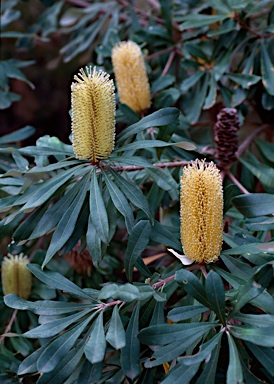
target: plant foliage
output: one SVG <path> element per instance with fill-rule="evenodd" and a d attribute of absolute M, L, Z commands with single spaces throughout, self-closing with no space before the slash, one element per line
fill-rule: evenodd
<path fill-rule="evenodd" d="M 29 255 L 31 261 L 28 268 L 33 275 L 33 289 L 28 301 L 14 294 L 1 297 L 0 381 L 4 383 L 32 382 L 61 384 L 122 383 L 198 383 L 272 383 L 274 379 L 274 297 L 273 271 L 274 255 L 274 172 L 273 115 L 274 101 L 273 46 L 274 8 L 272 0 L 257 1 L 253 0 L 123 1 L 42 1 L 43 11 L 28 29 L 21 31 L 20 26 L 26 15 L 22 7 L 31 7 L 32 1 L 6 0 L 1 9 L 2 42 L 16 41 L 16 49 L 36 50 L 39 44 L 53 44 L 56 36 L 62 37 L 58 53 L 61 67 L 70 62 L 90 63 L 113 75 L 111 51 L 116 42 L 131 39 L 141 47 L 145 56 L 152 96 L 152 106 L 142 117 L 118 100 L 116 119 L 116 145 L 110 157 L 96 164 L 75 158 L 72 144 L 64 143 L 57 137 L 43 136 L 30 146 L 23 143 L 35 133 L 34 127 L 27 126 L 0 138 L 0 223 L 1 257 L 8 253 Z M 183 265 L 168 249 L 183 253 L 180 240 L 179 189 L 182 167 L 195 158 L 216 161 L 212 132 L 219 110 L 225 107 L 237 109 L 241 127 L 239 133 L 240 145 L 236 154 L 237 160 L 222 172 L 224 189 L 224 227 L 222 252 L 217 263 Z M 0 87 L 1 109 L 7 109 L 21 97 L 12 90 L 13 79 L 32 85 L 24 73 L 24 67 L 39 64 L 34 61 L 5 57 L 0 62 L 1 83 Z"/>

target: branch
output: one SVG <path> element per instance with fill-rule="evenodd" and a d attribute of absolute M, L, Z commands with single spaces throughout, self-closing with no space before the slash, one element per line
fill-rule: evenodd
<path fill-rule="evenodd" d="M 241 191 L 245 194 L 249 194 L 249 193 L 245 188 L 236 178 L 229 170 L 227 173 L 226 171 L 226 174 L 233 183 L 238 186 Z"/>
<path fill-rule="evenodd" d="M 18 310 L 19 309 L 15 309 L 9 322 L 5 330 L 3 335 L 1 336 L 0 340 L 0 344 L 3 344 L 7 333 L 11 330 L 11 328 L 16 318 L 16 317 Z"/>
<path fill-rule="evenodd" d="M 273 124 L 263 124 L 263 125 L 255 130 L 250 134 L 247 137 L 239 147 L 237 153 L 236 151 L 236 156 L 239 157 L 240 157 L 249 146 L 255 137 L 265 130 L 273 128 Z"/>

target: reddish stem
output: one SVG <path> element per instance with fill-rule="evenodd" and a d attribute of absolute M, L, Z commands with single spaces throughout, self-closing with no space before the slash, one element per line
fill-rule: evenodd
<path fill-rule="evenodd" d="M 16 317 L 18 310 L 19 309 L 15 309 L 9 322 L 5 330 L 3 335 L 1 336 L 0 340 L 0 344 L 3 344 L 7 333 L 11 330 L 11 328 L 16 318 Z"/>

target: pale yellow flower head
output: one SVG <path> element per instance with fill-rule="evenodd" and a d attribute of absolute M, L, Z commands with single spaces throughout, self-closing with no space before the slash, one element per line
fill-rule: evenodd
<path fill-rule="evenodd" d="M 207 164 L 203 161 L 197 160 L 183 168 L 183 174 L 181 178 L 180 212 L 181 222 L 181 240 L 185 256 L 198 263 L 204 262 L 209 263 L 217 260 L 220 254 L 222 246 L 223 212 L 223 197 L 222 180 L 219 171 L 213 162 Z"/>
<path fill-rule="evenodd" d="M 74 76 L 75 81 L 71 86 L 72 112 L 72 137 L 73 147 L 76 158 L 81 159 L 87 159 L 95 163 L 109 156 L 113 150 L 115 139 L 115 97 L 113 81 L 109 79 L 109 75 L 101 70 L 97 72 L 95 68 L 86 67 L 86 74 L 82 68 L 78 75 Z"/>
<path fill-rule="evenodd" d="M 139 113 L 149 108 L 151 104 L 150 93 L 150 88 L 144 60 L 140 47 L 135 43 L 131 41 L 125 41 L 115 45 L 112 51 L 112 62 L 117 85 L 119 95 L 121 103 L 128 105 L 131 109 Z"/>
<path fill-rule="evenodd" d="M 4 257 L 2 264 L 2 286 L 4 295 L 10 294 L 12 293 L 16 294 L 22 298 L 27 299 L 31 293 L 32 279 L 31 273 L 25 265 L 29 263 L 29 259 L 22 253 L 18 255 L 13 255 L 9 254 Z"/>

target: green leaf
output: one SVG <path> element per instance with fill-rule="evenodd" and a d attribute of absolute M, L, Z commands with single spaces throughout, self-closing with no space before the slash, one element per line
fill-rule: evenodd
<path fill-rule="evenodd" d="M 197 28 L 207 26 L 213 23 L 218 22 L 225 20 L 229 16 L 225 15 L 211 15 L 195 14 L 191 14 L 181 18 L 180 21 L 184 21 L 180 26 L 181 31 L 191 28 Z"/>
<path fill-rule="evenodd" d="M 129 324 L 128 324 L 126 332 L 126 343 L 125 347 L 121 349 L 121 363 L 123 370 L 127 377 L 128 377 L 132 380 L 139 375 L 141 371 L 140 368 L 140 343 L 138 337 L 137 337 L 139 329 L 139 321 L 140 301 L 135 306 L 134 310 L 130 318 Z"/>
<path fill-rule="evenodd" d="M 95 227 L 91 219 L 91 214 L 89 217 L 88 223 L 88 227 L 87 231 L 86 236 L 87 247 L 92 259 L 93 263 L 96 268 L 98 268 L 99 264 L 102 259 L 102 250 L 101 241 L 97 234 L 96 228 Z"/>
<path fill-rule="evenodd" d="M 129 302 L 133 301 L 139 298 L 139 291 L 137 287 L 131 284 L 127 283 L 128 284 L 121 285 L 113 284 L 109 284 L 103 287 L 100 292 L 98 296 L 99 300 L 112 298 L 112 299 L 116 300 L 117 299 L 124 301 Z"/>
<path fill-rule="evenodd" d="M 265 88 L 270 95 L 274 95 L 274 68 L 267 50 L 265 44 L 264 39 L 260 39 L 261 45 L 261 65 L 262 81 Z"/>
<path fill-rule="evenodd" d="M 16 203 L 21 204 L 27 203 L 20 210 L 24 210 L 37 207 L 41 205 L 51 197 L 56 190 L 60 187 L 65 184 L 66 181 L 70 179 L 77 169 L 82 168 L 84 165 L 80 165 L 72 169 L 64 171 L 45 181 L 41 183 L 41 186 L 38 186 L 34 191 L 30 193 L 26 193 L 19 197 Z"/>
<path fill-rule="evenodd" d="M 27 219 L 22 222 L 17 228 L 13 234 L 13 237 L 14 241 L 18 242 L 20 241 L 29 239 L 29 238 L 31 234 L 37 227 L 37 223 L 39 223 L 45 212 L 47 208 L 47 205 L 40 207 L 36 210 L 30 215 L 29 215 Z"/>
<path fill-rule="evenodd" d="M 103 361 L 104 359 L 106 347 L 106 342 L 104 330 L 103 319 L 103 312 L 100 312 L 94 324 L 94 327 L 86 344 L 84 350 L 86 358 L 90 361 L 91 364 L 94 364 Z"/>
<path fill-rule="evenodd" d="M 211 308 L 216 314 L 219 319 L 224 326 L 225 326 L 226 322 L 225 317 L 225 292 L 223 283 L 220 276 L 215 272 L 211 270 L 207 277 L 206 282 L 206 294 L 211 306 Z"/>
<path fill-rule="evenodd" d="M 120 143 L 123 139 L 123 141 L 133 135 L 141 132 L 145 129 L 150 127 L 154 127 L 166 125 L 170 124 L 178 119 L 180 112 L 177 108 L 163 108 L 143 118 L 138 122 L 126 128 L 123 132 L 118 135 L 117 139 L 117 143 Z"/>
<path fill-rule="evenodd" d="M 171 75 L 168 74 L 168 75 L 158 77 L 152 85 L 151 89 L 151 93 L 153 94 L 162 90 L 174 84 L 175 80 L 175 77 Z"/>
<path fill-rule="evenodd" d="M 185 78 L 181 84 L 180 88 L 182 92 L 186 92 L 193 86 L 204 76 L 204 72 L 197 70 L 194 74 L 189 77 Z"/>
<path fill-rule="evenodd" d="M 28 156 L 34 156 L 32 157 L 39 156 L 49 156 L 53 155 L 54 156 L 59 155 L 74 156 L 72 146 L 67 145 L 64 149 L 57 149 L 55 148 L 38 145 L 36 146 L 31 146 L 25 147 L 18 149 L 19 152 L 24 154 Z M 82 161 L 82 166 L 84 165 Z"/>
<path fill-rule="evenodd" d="M 233 336 L 243 340 L 248 341 L 254 344 L 265 347 L 274 347 L 274 340 L 273 327 L 266 327 L 258 328 L 260 327 L 243 326 L 239 326 L 231 325 L 230 328 L 230 332 Z"/>
<path fill-rule="evenodd" d="M 28 373 L 32 373 L 37 371 L 37 361 L 47 346 L 47 344 L 34 351 L 31 355 L 30 355 L 22 361 L 18 368 L 17 374 L 19 375 L 23 375 Z"/>
<path fill-rule="evenodd" d="M 232 312 L 230 313 L 229 317 L 231 317 L 238 311 L 246 304 L 250 302 L 262 293 L 271 280 L 272 276 L 272 271 L 266 266 L 256 272 L 255 272 L 253 276 L 242 286 L 238 290 L 238 292 L 235 298 L 235 305 Z"/>
<path fill-rule="evenodd" d="M 179 356 L 185 352 L 188 348 L 199 340 L 205 333 L 204 329 L 203 329 L 189 336 L 185 335 L 185 337 L 179 341 L 172 342 L 164 346 L 158 346 L 151 358 L 145 361 L 145 367 L 149 368 L 160 365 L 166 362 L 171 361 Z"/>
<path fill-rule="evenodd" d="M 9 294 L 4 297 L 5 304 L 10 307 L 15 309 L 24 310 L 28 310 L 36 314 L 41 315 L 52 316 L 75 312 L 80 310 L 91 309 L 91 304 L 85 304 L 65 302 L 53 301 L 45 300 L 41 300 L 33 302 L 21 298 L 15 294 Z"/>
<path fill-rule="evenodd" d="M 99 381 L 102 375 L 103 363 L 104 362 L 100 362 L 92 365 L 87 359 L 85 359 L 83 364 L 78 378 L 77 383 L 85 384 L 89 384 Z"/>
<path fill-rule="evenodd" d="M 45 349 L 39 358 L 37 362 L 37 370 L 40 372 L 49 372 L 53 370 L 60 362 L 73 346 L 79 337 L 93 317 L 95 315 L 93 314 L 85 320 L 69 331 L 66 332 L 54 339 Z"/>
<path fill-rule="evenodd" d="M 72 202 L 80 191 L 81 183 L 75 183 L 68 191 L 65 195 L 60 198 L 51 208 L 47 210 L 43 216 L 36 224 L 36 226 L 28 239 L 33 239 L 41 237 L 54 228 L 60 221 L 63 216 L 67 211 L 71 205 Z"/>
<path fill-rule="evenodd" d="M 247 314 L 237 313 L 237 314 L 233 316 L 233 318 L 246 324 L 247 324 L 258 327 L 269 327 L 274 326 L 274 317 L 273 315 L 265 314 L 259 315 Z"/>
<path fill-rule="evenodd" d="M 104 243 L 108 243 L 109 229 L 108 218 L 105 205 L 102 196 L 102 192 L 99 186 L 97 178 L 96 169 L 92 173 L 92 177 L 90 187 L 90 197 L 89 201 L 90 205 L 90 210 L 91 214 L 90 217 L 93 224 L 96 229 L 97 234 Z M 97 176 L 100 177 L 101 175 Z"/>
<path fill-rule="evenodd" d="M 191 365 L 199 363 L 208 358 L 211 354 L 214 349 L 217 348 L 219 343 L 220 343 L 223 333 L 224 332 L 220 332 L 216 335 L 206 343 L 200 345 L 199 350 L 197 353 L 191 356 L 187 356 L 181 357 L 178 358 L 178 362 L 183 364 L 186 365 Z"/>
<path fill-rule="evenodd" d="M 202 284 L 195 275 L 191 272 L 184 269 L 180 269 L 182 270 L 177 271 L 175 276 L 175 280 L 179 284 L 183 286 L 185 291 L 188 293 L 203 305 L 207 307 L 207 308 L 211 308 L 211 305 L 207 297 L 206 291 L 203 286 Z"/>
<path fill-rule="evenodd" d="M 73 165 L 78 165 L 82 164 L 82 161 L 78 160 L 67 160 L 65 159 L 63 160 L 53 164 L 48 165 L 43 167 L 35 166 L 29 170 L 28 171 L 28 175 L 30 174 L 41 173 L 45 173 L 59 169 L 72 166 Z"/>
<path fill-rule="evenodd" d="M 167 316 L 171 321 L 176 322 L 189 319 L 203 313 L 209 309 L 204 306 L 200 305 L 191 305 L 187 306 L 177 307 L 169 311 L 169 312 Z"/>
<path fill-rule="evenodd" d="M 69 208 L 64 214 L 60 220 L 55 231 L 53 235 L 43 263 L 42 268 L 47 264 L 57 251 L 59 251 L 69 238 L 74 231 L 76 222 L 79 215 L 87 193 L 89 185 L 90 177 L 89 173 L 84 176 L 80 182 L 81 183 L 81 187 L 79 192 L 72 203 Z"/>
<path fill-rule="evenodd" d="M 226 382 L 228 384 L 243 383 L 243 374 L 239 356 L 238 350 L 234 341 L 232 337 L 228 332 L 227 334 L 229 349 L 229 363 L 227 371 Z"/>
<path fill-rule="evenodd" d="M 213 75 L 212 74 L 210 79 L 209 86 L 209 90 L 206 98 L 204 104 L 203 109 L 206 110 L 211 108 L 216 103 L 217 91 L 217 83 Z"/>
<path fill-rule="evenodd" d="M 177 188 L 177 184 L 169 172 L 160 168 L 155 167 L 153 168 L 146 168 L 146 171 L 151 178 L 155 181 L 158 186 L 166 191 L 168 191 L 174 188 Z"/>
<path fill-rule="evenodd" d="M 274 195 L 265 193 L 255 193 L 253 194 L 247 194 L 235 197 L 232 200 L 233 205 L 246 217 L 250 218 L 251 217 L 255 217 L 270 214 L 274 212 Z"/>
<path fill-rule="evenodd" d="M 126 174 L 124 178 L 119 174 L 110 168 L 109 170 L 113 177 L 117 182 L 118 187 L 121 189 L 130 202 L 136 206 L 137 207 L 143 210 L 149 218 L 150 217 L 152 221 L 153 219 L 150 210 L 150 208 L 146 198 L 145 197 L 138 186 L 132 181 L 130 179 L 126 179 L 127 175 Z"/>
<path fill-rule="evenodd" d="M 199 377 L 196 382 L 196 384 L 210 384 L 215 382 L 217 366 L 218 362 L 220 349 L 221 347 L 221 343 L 218 343 L 216 347 L 212 352 L 209 361 L 206 361 L 203 371 Z"/>
<path fill-rule="evenodd" d="M 70 325 L 77 321 L 82 317 L 89 313 L 91 311 L 89 310 L 84 310 L 86 311 L 82 311 L 79 313 L 73 314 L 64 318 L 62 318 L 55 320 L 49 321 L 39 326 L 24 333 L 23 336 L 30 338 L 46 338 L 57 335 L 60 332 Z"/>
<path fill-rule="evenodd" d="M 273 162 L 274 164 L 274 144 L 264 140 L 257 138 L 255 141 L 255 142 L 261 153 L 267 160 Z"/>
<path fill-rule="evenodd" d="M 134 266 L 138 258 L 148 245 L 149 241 L 151 225 L 150 225 L 149 221 L 145 220 L 140 220 L 135 226 L 130 234 L 128 239 L 128 243 L 124 258 L 124 263 L 125 267 L 126 275 L 129 281 L 132 281 L 132 275 Z"/>
<path fill-rule="evenodd" d="M 111 179 L 111 178 L 108 174 L 108 173 L 103 170 L 102 170 L 109 193 L 114 205 L 117 209 L 125 218 L 126 225 L 128 230 L 129 234 L 132 232 L 134 225 L 134 219 L 133 215 L 132 210 L 125 196 Z"/>
<path fill-rule="evenodd" d="M 252 160 L 250 160 L 244 159 L 240 157 L 239 159 L 242 164 L 255 176 L 261 181 L 264 186 L 270 188 L 274 188 L 274 169 L 269 166 L 265 164 L 260 163 L 256 163 Z"/>
<path fill-rule="evenodd" d="M 0 137 L 0 144 L 2 144 L 15 143 L 15 142 L 27 139 L 35 133 L 35 128 L 34 128 L 29 125 L 26 126 L 26 127 L 19 129 L 16 131 Z"/>
<path fill-rule="evenodd" d="M 155 220 L 151 230 L 150 238 L 154 241 L 160 243 L 158 244 L 163 244 L 179 251 L 182 251 L 182 246 L 180 242 L 172 232 L 168 230 L 168 227 L 162 225 L 162 224 Z"/>
<path fill-rule="evenodd" d="M 110 344 L 117 350 L 122 348 L 125 347 L 126 343 L 126 336 L 122 321 L 119 314 L 119 310 L 117 305 L 116 305 L 113 310 L 112 315 L 109 326 L 106 336 L 106 341 Z"/>
<path fill-rule="evenodd" d="M 264 367 L 270 374 L 272 376 L 274 376 L 274 367 L 273 363 L 274 359 L 274 350 L 270 348 L 262 347 L 246 341 L 245 343 L 252 353 Z"/>
<path fill-rule="evenodd" d="M 233 81 L 238 84 L 245 89 L 247 89 L 251 86 L 255 84 L 261 80 L 261 77 L 259 76 L 246 74 L 232 73 L 226 73 L 226 76 Z"/>
<path fill-rule="evenodd" d="M 89 299 L 89 301 L 92 297 L 86 293 L 76 285 L 57 272 L 49 271 L 43 271 L 39 265 L 35 264 L 28 264 L 27 267 L 39 280 L 51 287 L 58 289 L 62 291 L 68 292 L 73 295 L 77 297 L 80 297 L 84 299 Z"/>
<path fill-rule="evenodd" d="M 66 379 L 74 372 L 78 364 L 82 357 L 83 353 L 83 343 L 80 343 L 77 347 L 70 351 L 65 356 L 51 372 L 45 373 L 41 376 L 37 382 L 37 384 L 64 384 Z"/>
<path fill-rule="evenodd" d="M 207 333 L 212 327 L 216 326 L 216 323 L 185 323 L 183 324 L 162 324 L 154 326 L 150 326 L 147 328 L 141 330 L 139 334 L 139 338 L 142 343 L 149 345 L 164 345 L 168 343 L 175 342 L 189 338 L 195 335 L 199 332 Z"/>
<path fill-rule="evenodd" d="M 208 82 L 209 74 L 204 72 L 204 76 L 202 76 L 199 82 L 197 82 L 194 88 L 190 99 L 188 104 L 186 108 L 186 116 L 188 120 L 191 124 L 195 124 L 198 120 L 201 112 L 201 110 L 205 100 L 208 87 Z"/>
<path fill-rule="evenodd" d="M 195 150 L 197 147 L 193 144 L 189 142 L 179 142 L 175 143 L 167 142 L 159 140 L 139 140 L 132 143 L 126 144 L 120 147 L 115 149 L 115 154 L 116 152 L 129 151 L 135 151 L 139 149 L 154 148 L 160 147 L 177 146 L 186 150 Z"/>
<path fill-rule="evenodd" d="M 162 384 L 182 384 L 182 377 L 185 383 L 189 383 L 199 369 L 200 363 L 198 364 L 193 364 L 193 365 L 189 367 L 185 365 L 181 364 L 177 364 L 168 374 L 165 379 L 160 383 Z"/>
<path fill-rule="evenodd" d="M 150 167 L 152 166 L 151 162 L 140 156 L 133 156 L 129 157 L 122 155 L 117 157 L 113 155 L 111 155 L 108 160 L 111 163 L 119 164 L 123 166 L 126 165 L 132 165 L 138 167 L 144 167 L 142 168 Z"/>

